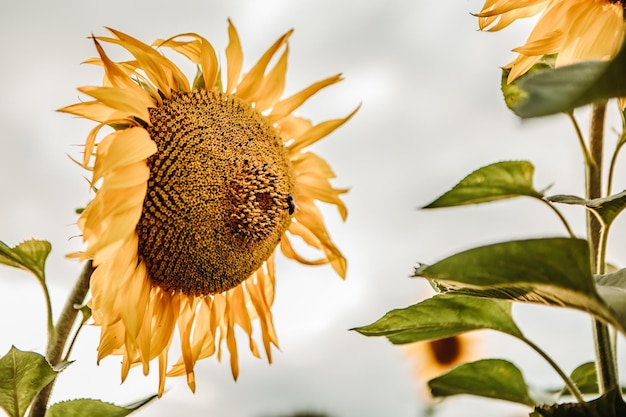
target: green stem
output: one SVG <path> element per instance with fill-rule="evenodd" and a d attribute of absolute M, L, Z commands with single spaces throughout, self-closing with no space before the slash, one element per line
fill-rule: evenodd
<path fill-rule="evenodd" d="M 563 224 L 567 231 L 567 232 L 571 238 L 576 238 L 576 237 L 564 216 L 562 214 L 551 202 L 543 198 L 540 198 L 540 200 L 548 205 L 556 214 L 559 218 Z"/>
<path fill-rule="evenodd" d="M 620 113 L 622 121 L 622 132 L 618 140 L 610 162 L 608 175 L 607 182 L 607 188 L 606 195 L 608 196 L 612 194 L 612 183 L 616 164 L 618 155 L 622 147 L 626 142 L 626 116 L 620 107 Z"/>
<path fill-rule="evenodd" d="M 47 313 L 47 324 L 48 343 L 49 345 L 54 336 L 54 328 L 52 316 L 53 316 L 52 311 L 52 305 L 49 291 L 44 277 L 44 280 L 40 282 L 42 286 L 44 293 L 46 303 Z"/>
<path fill-rule="evenodd" d="M 91 261 L 88 261 L 84 267 L 71 293 L 66 302 L 54 328 L 53 336 L 49 342 L 46 351 L 46 358 L 53 367 L 59 365 L 63 357 L 63 353 L 69 335 L 76 319 L 78 311 L 74 306 L 83 304 L 89 289 L 89 284 L 91 275 L 94 269 Z M 51 393 L 54 382 L 53 381 L 42 389 L 33 401 L 29 416 L 32 417 L 44 417 L 47 407 L 48 400 Z"/>
<path fill-rule="evenodd" d="M 612 183 L 614 171 L 617 159 L 618 154 L 625 142 L 626 138 L 624 135 L 626 134 L 626 130 L 620 138 L 612 157 L 609 167 L 609 171 L 607 181 L 607 188 L 606 195 L 608 196 L 612 194 Z"/>
<path fill-rule="evenodd" d="M 584 156 L 586 166 L 590 166 L 595 164 L 594 160 L 587 147 L 585 143 L 584 137 L 577 121 L 574 116 L 573 112 L 569 112 L 571 113 L 566 113 L 572 122 L 577 136 L 578 141 Z"/>
<path fill-rule="evenodd" d="M 85 322 L 86 321 L 82 320 L 75 332 L 69 344 L 64 357 L 63 356 L 63 361 L 68 361 L 72 350 L 79 334 L 82 329 Z"/>
<path fill-rule="evenodd" d="M 576 385 L 562 370 L 552 359 L 549 355 L 546 354 L 541 348 L 536 345 L 531 341 L 523 336 L 520 339 L 528 345 L 547 361 L 563 380 L 565 382 L 566 386 L 570 392 L 576 399 L 579 403 L 583 403 L 584 401 L 582 394 Z"/>
<path fill-rule="evenodd" d="M 589 153 L 592 160 L 586 163 L 586 199 L 592 199 L 602 197 L 602 168 L 604 123 L 606 106 L 606 102 L 593 104 L 591 122 L 589 146 Z M 607 325 L 593 318 L 593 326 L 596 355 L 596 368 L 600 393 L 603 394 L 617 388 L 618 384 L 615 357 L 612 346 L 610 332 Z M 605 259 L 606 237 L 608 231 L 604 229 L 596 216 L 592 212 L 587 212 L 587 236 L 590 247 L 591 260 L 594 273 L 599 275 L 604 271 Z"/>

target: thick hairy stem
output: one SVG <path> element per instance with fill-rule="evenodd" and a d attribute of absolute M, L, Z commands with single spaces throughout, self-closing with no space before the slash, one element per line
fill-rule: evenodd
<path fill-rule="evenodd" d="M 46 350 L 46 358 L 52 366 L 56 366 L 61 362 L 68 338 L 79 311 L 74 307 L 77 305 L 82 305 L 88 292 L 90 279 L 93 269 L 92 262 L 88 261 L 81 273 L 73 289 L 68 298 L 58 319 Z M 51 393 L 54 382 L 53 381 L 42 389 L 33 402 L 30 412 L 30 417 L 44 417 L 46 410 L 49 397 Z"/>
<path fill-rule="evenodd" d="M 591 159 L 591 163 L 587 163 L 586 194 L 587 199 L 601 198 L 602 194 L 602 171 L 604 122 L 605 117 L 606 103 L 593 105 L 590 133 L 589 151 Z M 599 221 L 590 211 L 587 216 L 587 234 L 591 244 L 590 245 L 592 259 L 592 263 L 596 268 L 600 267 L 597 257 L 601 231 L 601 225 Z"/>
<path fill-rule="evenodd" d="M 593 106 L 590 132 L 589 151 L 592 161 L 586 164 L 586 198 L 590 199 L 602 197 L 602 168 L 604 124 L 606 103 L 600 103 Z M 616 364 L 611 341 L 610 330 L 606 324 L 594 319 L 593 325 L 596 353 L 596 367 L 600 392 L 605 393 L 618 387 Z M 592 213 L 587 212 L 587 234 L 590 247 L 592 265 L 596 274 L 604 273 L 605 255 L 604 245 L 607 240 L 601 239 L 603 232 L 601 223 Z"/>

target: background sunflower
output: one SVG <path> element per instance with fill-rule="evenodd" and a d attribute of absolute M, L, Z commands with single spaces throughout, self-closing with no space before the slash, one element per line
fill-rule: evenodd
<path fill-rule="evenodd" d="M 236 0 L 227 2 L 182 0 L 177 3 L 113 0 L 96 10 L 92 2 L 61 0 L 49 5 L 35 0 L 0 5 L 0 48 L 3 52 L 0 107 L 0 238 L 11 244 L 30 236 L 50 239 L 55 247 L 47 269 L 55 307 L 61 304 L 81 266 L 62 259 L 62 255 L 82 247 L 75 226 L 74 209 L 90 200 L 80 170 L 63 155 L 80 153 L 80 140 L 92 125 L 53 111 L 78 100 L 74 86 L 91 84 L 101 75 L 100 69 L 77 64 L 93 54 L 93 44 L 84 38 L 108 25 L 148 41 L 167 34 L 197 31 L 219 46 L 227 45 L 225 22 L 229 16 L 237 25 L 248 57 L 256 60 L 275 38 L 293 26 L 287 94 L 326 74 L 343 73 L 346 79 L 326 95 L 305 105 L 302 113 L 320 122 L 340 115 L 362 99 L 359 115 L 336 136 L 315 148 L 341 176 L 338 186 L 350 185 L 351 191 L 344 196 L 351 215 L 344 225 L 330 207 L 328 227 L 351 264 L 346 281 L 337 279 L 330 267 L 309 270 L 277 257 L 277 265 L 285 279 L 279 284 L 273 311 L 282 349 L 271 367 L 247 354 L 239 355 L 244 375 L 234 384 L 227 364 L 209 360 L 199 364 L 196 396 L 188 392 L 184 378 L 175 381 L 159 403 L 141 412 L 156 417 L 184 411 L 189 415 L 265 416 L 285 414 L 297 409 L 323 410 L 336 417 L 393 415 L 399 417 L 415 417 L 421 410 L 411 368 L 404 353 L 384 340 L 365 338 L 346 329 L 372 321 L 391 308 L 414 303 L 426 284 L 407 278 L 416 260 L 437 260 L 444 254 L 514 236 L 527 236 L 530 230 L 560 234 L 562 226 L 531 201 L 507 202 L 466 209 L 463 221 L 454 211 L 420 212 L 415 208 L 432 200 L 466 173 L 496 160 L 525 158 L 544 168 L 536 174 L 538 187 L 553 182 L 565 189 L 580 184 L 578 154 L 565 134 L 570 126 L 568 120 L 539 121 L 522 125 L 503 105 L 498 87 L 501 64 L 515 58 L 510 49 L 525 42 L 534 21 L 523 21 L 495 35 L 477 32 L 476 19 L 468 13 L 479 11 L 484 2 L 407 2 L 403 0 L 376 3 L 348 0 L 339 8 L 330 0 L 312 2 Z M 54 390 L 53 399 L 83 396 L 124 403 L 154 392 L 157 377 L 132 376 L 120 387 L 117 359 L 94 366 L 98 329 L 85 330 L 74 350 L 79 365 L 67 369 Z M 0 322 L 2 331 L 15 337 L 0 339 L 0 352 L 7 352 L 11 343 L 28 348 L 43 347 L 43 326 L 39 306 L 37 285 L 8 268 L 0 269 Z M 559 344 L 572 331 L 589 330 L 586 316 L 531 307 L 515 311 L 530 339 L 554 341 L 554 346 L 545 346 L 550 354 L 558 354 Z M 488 334 L 489 340 L 527 366 L 529 374 L 549 373 L 542 360 L 513 340 Z M 457 416 L 459 406 L 481 409 L 481 400 L 460 398 L 444 403 L 437 417 Z M 592 357 L 592 346 L 571 345 L 571 356 L 563 356 L 563 367 L 571 370 L 582 356 Z M 513 405 L 489 402 L 488 417 L 521 410 Z M 626 225 L 616 224 L 612 236 L 624 236 Z M 481 234 L 481 224 L 489 220 L 494 227 Z M 532 326 L 541 317 L 545 327 Z"/>

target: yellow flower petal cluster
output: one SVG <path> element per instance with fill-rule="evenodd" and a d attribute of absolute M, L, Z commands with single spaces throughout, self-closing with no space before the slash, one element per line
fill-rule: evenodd
<path fill-rule="evenodd" d="M 97 361 L 109 355 L 122 355 L 122 381 L 137 364 L 148 374 L 152 360 L 158 360 L 159 396 L 163 393 L 166 376 L 186 376 L 189 387 L 195 391 L 194 365 L 198 360 L 217 354 L 218 360 L 225 341 L 234 378 L 239 374 L 236 328 L 248 335 L 248 347 L 255 356 L 261 356 L 253 333 L 260 329 L 263 347 L 271 363 L 271 344 L 278 346 L 271 310 L 274 299 L 275 276 L 273 254 L 278 245 L 285 256 L 307 265 L 330 264 L 341 277 L 345 277 L 346 260 L 329 237 L 316 201 L 336 206 L 344 220 L 348 212 L 340 197 L 346 190 L 334 188 L 329 182 L 335 175 L 325 160 L 306 149 L 342 125 L 353 115 L 316 124 L 292 113 L 315 93 L 342 80 L 339 74 L 320 81 L 283 99 L 290 31 L 278 39 L 248 71 L 242 74 L 243 54 L 236 28 L 228 21 L 229 44 L 225 50 L 226 68 L 221 67 L 213 45 L 196 33 L 185 33 L 148 45 L 118 30 L 110 29 L 111 37 L 93 37 L 98 56 L 86 62 L 103 67 L 103 85 L 80 87 L 79 91 L 92 98 L 59 110 L 97 122 L 85 141 L 84 158 L 79 163 L 89 171 L 95 196 L 77 220 L 87 249 L 71 256 L 84 260 L 92 259 L 95 269 L 91 281 L 91 307 L 95 324 L 102 327 Z M 198 69 L 193 82 L 162 52 L 173 49 Z M 309 260 L 299 255 L 292 244 L 294 236 L 321 252 L 321 259 Z M 129 53 L 130 59 L 116 62 L 108 57 L 103 45 L 118 47 Z M 182 357 L 169 368 L 169 349 L 177 333 Z"/>
<path fill-rule="evenodd" d="M 624 17 L 624 7 L 621 1 L 609 0 L 487 0 L 478 16 L 480 30 L 498 31 L 508 26 L 516 20 L 536 15 L 541 12 L 537 22 L 525 44 L 514 49 L 519 55 L 504 67 L 511 69 L 507 81 L 511 82 L 525 73 L 544 55 L 558 54 L 555 63 L 557 67 L 589 60 L 608 60 L 618 52 L 622 44 L 625 32 Z"/>

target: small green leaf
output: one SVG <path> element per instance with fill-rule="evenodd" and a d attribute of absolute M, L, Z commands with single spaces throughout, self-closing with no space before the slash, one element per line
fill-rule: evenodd
<path fill-rule="evenodd" d="M 42 355 L 32 352 L 26 352 L 18 350 L 13 346 L 7 354 L 0 359 L 0 407 L 4 409 L 10 417 L 20 417 L 24 416 L 33 399 L 38 392 L 55 378 L 58 372 L 53 369 Z"/>
<path fill-rule="evenodd" d="M 534 166 L 526 161 L 507 161 L 492 164 L 481 168 L 468 175 L 449 191 L 423 208 L 439 208 L 481 203 L 522 196 L 541 198 L 542 194 L 534 189 L 532 182 L 534 170 Z"/>
<path fill-rule="evenodd" d="M 32 272 L 40 281 L 45 282 L 45 262 L 51 250 L 51 245 L 48 241 L 38 240 L 29 240 L 19 244 L 13 248 L 0 241 L 0 264 L 22 269 Z"/>
<path fill-rule="evenodd" d="M 156 394 L 126 407 L 118 406 L 113 404 L 91 399 L 80 399 L 65 401 L 52 405 L 46 412 L 45 417 L 83 417 L 87 416 L 92 417 L 124 417 L 148 403 L 156 397 Z"/>
<path fill-rule="evenodd" d="M 613 390 L 592 401 L 583 403 L 563 404 L 557 404 L 550 406 L 546 406 L 536 407 L 534 412 L 530 413 L 530 417 L 621 417 L 626 415 L 626 406 L 618 390 Z"/>
<path fill-rule="evenodd" d="M 481 297 L 498 298 L 578 309 L 592 314 L 626 333 L 626 320 L 616 315 L 599 295 L 592 275 L 588 245 L 586 240 L 561 238 L 512 241 L 479 247 L 456 254 L 429 266 L 423 266 L 416 269 L 415 275 L 429 279 L 436 288 L 444 292 L 454 291 L 457 293 Z"/>
<path fill-rule="evenodd" d="M 520 370 L 514 365 L 506 360 L 496 359 L 486 359 L 470 363 L 463 364 L 440 376 L 429 381 L 428 384 L 434 397 L 446 397 L 461 394 L 466 394 L 514 402 L 533 407 L 537 403 L 530 397 L 527 385 Z"/>
<path fill-rule="evenodd" d="M 582 205 L 595 212 L 604 223 L 606 225 L 610 225 L 613 221 L 626 207 L 626 191 L 613 195 L 607 197 L 588 200 L 576 196 L 566 195 L 559 195 L 547 197 L 548 200 L 554 202 L 567 204 Z"/>
<path fill-rule="evenodd" d="M 511 304 L 506 301 L 449 294 L 440 294 L 407 308 L 393 310 L 387 313 L 379 320 L 369 325 L 353 329 L 366 336 L 386 336 L 393 344 L 400 344 L 439 339 L 450 337 L 469 331 L 481 329 L 493 329 L 519 338 L 523 335 L 511 317 Z"/>
<path fill-rule="evenodd" d="M 578 107 L 610 98 L 626 96 L 626 79 L 623 75 L 626 71 L 626 45 L 612 61 L 588 61 L 553 69 L 545 65 L 533 72 L 520 77 L 509 85 L 510 97 L 506 104 L 519 116 L 525 118 L 544 116 L 558 113 L 569 112 Z M 506 101 L 507 92 L 503 89 Z"/>
<path fill-rule="evenodd" d="M 597 380 L 597 376 L 595 364 L 592 362 L 588 362 L 577 367 L 572 373 L 570 378 L 576 385 L 583 394 L 596 394 L 599 392 Z M 564 393 L 568 388 L 564 388 Z"/>

